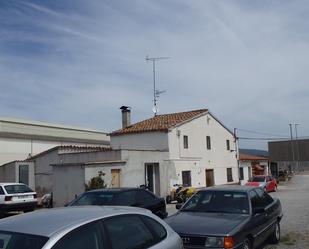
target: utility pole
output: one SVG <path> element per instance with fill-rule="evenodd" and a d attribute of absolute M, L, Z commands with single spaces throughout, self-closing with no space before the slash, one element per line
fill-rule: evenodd
<path fill-rule="evenodd" d="M 237 162 L 238 175 L 238 179 L 239 185 L 241 184 L 240 175 L 239 157 L 239 148 L 238 143 L 237 132 L 237 128 L 234 128 L 234 132 L 235 146 L 235 154 Z"/>
<path fill-rule="evenodd" d="M 163 93 L 166 91 L 160 91 L 156 89 L 156 61 L 166 59 L 170 59 L 170 57 L 149 57 L 147 54 L 146 58 L 146 62 L 152 61 L 153 75 L 153 103 L 154 105 L 153 110 L 155 117 L 158 111 L 158 107 L 157 102 L 158 102 L 157 98 Z"/>
<path fill-rule="evenodd" d="M 293 143 L 293 139 L 292 128 L 292 124 L 289 124 L 290 128 L 291 143 L 291 147 L 292 157 L 293 167 L 295 163 L 295 161 L 294 148 Z"/>
<path fill-rule="evenodd" d="M 296 158 L 297 170 L 299 173 L 299 158 L 300 160 L 299 155 L 299 146 L 298 137 L 297 126 L 300 125 L 296 123 L 295 125 L 294 123 L 295 128 L 295 132 L 296 144 Z"/>

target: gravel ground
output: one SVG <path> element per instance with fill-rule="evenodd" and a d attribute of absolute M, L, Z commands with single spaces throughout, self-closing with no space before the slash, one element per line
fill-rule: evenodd
<path fill-rule="evenodd" d="M 267 246 L 263 248 L 268 249 L 304 249 L 309 248 L 309 175 L 295 175 L 291 181 L 279 187 L 277 192 L 271 194 L 271 195 L 280 199 L 282 204 L 284 215 L 281 224 L 281 243 L 276 246 Z"/>
<path fill-rule="evenodd" d="M 278 188 L 278 192 L 270 193 L 273 197 L 279 198 L 282 204 L 284 215 L 281 224 L 281 243 L 275 246 L 273 245 L 265 245 L 257 249 L 304 249 L 309 248 L 309 175 L 295 175 L 291 181 L 285 183 L 281 183 Z M 176 212 L 175 204 L 167 204 L 167 210 L 170 216 Z"/>

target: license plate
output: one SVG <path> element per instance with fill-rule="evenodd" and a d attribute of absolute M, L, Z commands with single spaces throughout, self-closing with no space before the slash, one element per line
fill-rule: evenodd
<path fill-rule="evenodd" d="M 23 196 L 18 196 L 18 199 L 28 199 L 32 197 L 33 196 L 27 195 Z"/>

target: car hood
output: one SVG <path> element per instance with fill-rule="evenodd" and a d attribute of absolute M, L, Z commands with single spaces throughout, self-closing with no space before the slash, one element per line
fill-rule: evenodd
<path fill-rule="evenodd" d="M 174 215 L 164 220 L 178 233 L 181 234 L 204 235 L 224 235 L 231 234 L 231 232 L 234 228 L 242 223 L 249 218 L 249 215 L 239 214 L 214 213 L 185 212 L 180 211 Z"/>

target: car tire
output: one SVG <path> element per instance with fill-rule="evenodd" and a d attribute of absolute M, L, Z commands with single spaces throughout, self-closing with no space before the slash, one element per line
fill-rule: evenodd
<path fill-rule="evenodd" d="M 252 247 L 251 243 L 249 239 L 246 239 L 243 243 L 242 249 L 252 249 Z"/>
<path fill-rule="evenodd" d="M 278 244 L 280 240 L 280 233 L 281 235 L 280 227 L 280 223 L 278 222 L 276 222 L 275 227 L 272 233 L 269 238 L 269 242 L 272 244 Z"/>

